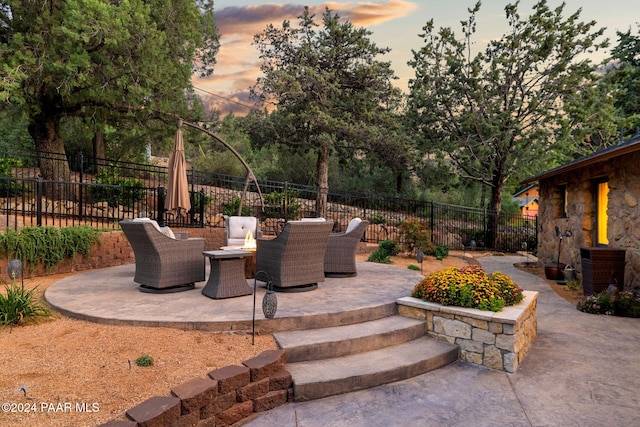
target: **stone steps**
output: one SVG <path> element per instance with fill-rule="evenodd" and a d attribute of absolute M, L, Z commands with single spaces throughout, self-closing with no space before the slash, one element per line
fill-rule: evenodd
<path fill-rule="evenodd" d="M 287 352 L 287 369 L 292 375 L 294 383 L 294 396 L 296 401 L 305 401 L 360 390 L 410 378 L 444 366 L 458 360 L 459 347 L 425 336 L 425 322 L 394 315 L 386 318 L 361 323 L 303 331 L 280 332 L 273 334 L 279 346 Z"/>

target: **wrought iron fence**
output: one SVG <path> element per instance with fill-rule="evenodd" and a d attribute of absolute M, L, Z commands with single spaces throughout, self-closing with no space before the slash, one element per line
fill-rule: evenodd
<path fill-rule="evenodd" d="M 172 227 L 224 227 L 223 215 L 237 215 L 246 182 L 246 178 L 192 170 L 188 171 L 192 208 L 187 216 L 176 217 L 164 209 L 164 203 L 167 169 L 163 166 L 90 158 L 80 155 L 63 158 L 58 155 L 47 155 L 50 160 L 67 162 L 71 171 L 69 181 L 52 183 L 40 177 L 34 156 L 27 154 L 22 156 L 23 166 L 13 167 L 9 176 L 0 176 L 0 228 L 17 228 L 30 225 L 72 226 L 82 224 L 106 228 L 117 228 L 119 220 L 146 215 Z M 332 191 L 328 193 L 328 206 L 327 219 L 334 220 L 336 230 L 344 230 L 350 219 L 357 216 L 371 222 L 364 239 L 372 244 L 388 239 L 405 244 L 405 236 L 400 225 L 407 221 L 416 221 L 427 226 L 433 243 L 455 249 L 487 248 L 508 252 L 523 250 L 534 250 L 537 246 L 537 218 L 491 212 L 487 210 L 371 194 L 358 194 Z M 242 200 L 242 214 L 258 216 L 265 235 L 277 234 L 287 220 L 315 216 L 317 188 L 278 181 L 258 180 L 264 199 L 260 199 L 256 188 L 250 187 Z M 118 173 L 109 175 L 133 180 L 126 181 L 127 185 L 101 182 L 99 178 L 104 170 Z M 59 199 L 45 198 L 43 188 L 55 184 L 67 196 Z"/>

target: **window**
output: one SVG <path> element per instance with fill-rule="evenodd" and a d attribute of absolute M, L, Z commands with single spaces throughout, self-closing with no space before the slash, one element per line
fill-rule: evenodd
<path fill-rule="evenodd" d="M 557 219 L 558 218 L 566 218 L 568 209 L 567 185 L 565 184 L 555 186 L 552 190 L 553 210 L 553 217 Z"/>
<path fill-rule="evenodd" d="M 599 181 L 595 183 L 596 222 L 596 246 L 607 246 L 609 242 L 608 241 L 607 232 L 608 216 L 607 212 L 608 206 L 608 199 L 609 187 L 607 181 Z"/>

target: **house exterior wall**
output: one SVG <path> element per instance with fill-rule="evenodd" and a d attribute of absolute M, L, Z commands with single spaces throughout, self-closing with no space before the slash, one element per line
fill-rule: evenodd
<path fill-rule="evenodd" d="M 640 206 L 640 151 L 568 172 L 556 175 L 540 181 L 540 196 L 538 248 L 538 256 L 543 265 L 555 265 L 558 255 L 559 239 L 556 235 L 555 226 L 562 232 L 570 230 L 573 236 L 563 238 L 560 254 L 560 263 L 571 264 L 576 268 L 578 278 L 582 278 L 580 247 L 595 247 L 596 208 L 594 194 L 594 181 L 600 179 L 607 178 L 609 187 L 608 206 L 608 247 L 626 250 L 626 258 L 624 289 L 629 290 L 640 287 Z"/>

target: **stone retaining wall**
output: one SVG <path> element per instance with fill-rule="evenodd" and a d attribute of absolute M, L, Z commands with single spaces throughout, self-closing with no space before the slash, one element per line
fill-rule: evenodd
<path fill-rule="evenodd" d="M 266 350 L 256 357 L 242 362 L 243 366 L 228 366 L 209 372 L 207 378 L 197 378 L 172 388 L 170 396 L 155 396 L 126 411 L 126 419 L 109 421 L 101 427 L 119 427 L 210 426 L 230 426 L 256 413 L 266 411 L 293 400 L 292 375 L 285 370 L 286 354 L 284 350 Z"/>
<path fill-rule="evenodd" d="M 474 309 L 440 305 L 411 297 L 405 297 L 397 300 L 400 315 L 426 321 L 427 333 L 434 337 L 459 346 L 462 360 L 489 368 L 511 373 L 515 372 L 537 336 L 537 320 L 536 309 L 538 292 L 524 291 L 525 298 L 520 304 L 504 308 L 501 312 L 492 312 Z"/>

